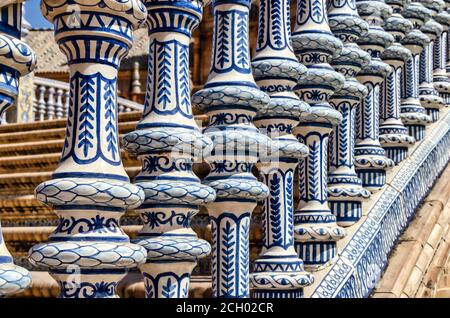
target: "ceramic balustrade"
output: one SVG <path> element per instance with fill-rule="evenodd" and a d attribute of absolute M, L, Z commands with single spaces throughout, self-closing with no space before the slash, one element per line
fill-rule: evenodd
<path fill-rule="evenodd" d="M 145 262 L 147 252 L 143 247 L 130 243 L 129 238 L 120 227 L 120 217 L 126 210 L 138 207 L 144 199 L 144 190 L 131 183 L 122 163 L 119 145 L 117 110 L 117 75 L 121 60 L 130 49 L 133 39 L 132 31 L 145 21 L 146 10 L 140 0 L 99 0 L 87 3 L 83 0 L 64 1 L 44 0 L 41 4 L 41 10 L 45 18 L 54 24 L 56 42 L 67 58 L 70 71 L 70 101 L 64 143 L 59 165 L 52 175 L 51 179 L 40 184 L 35 190 L 37 200 L 53 208 L 59 218 L 57 227 L 46 242 L 35 245 L 29 251 L 28 259 L 35 266 L 47 268 L 60 287 L 59 298 L 108 298 L 117 297 L 117 285 L 130 269 Z"/>
<path fill-rule="evenodd" d="M 384 50 L 394 43 L 394 38 L 381 27 L 382 23 L 392 15 L 392 9 L 383 0 L 379 1 L 372 1 L 360 0 L 356 2 L 359 15 L 369 24 L 369 29 L 368 33 L 357 40 L 358 45 L 372 56 L 370 63 L 359 72 L 356 79 L 367 87 L 368 93 L 356 111 L 356 132 L 355 161 L 356 171 L 361 179 L 363 187 L 372 192 L 380 190 L 386 184 L 386 171 L 394 166 L 394 162 L 386 156 L 386 152 L 381 146 L 379 136 L 380 93 L 382 84 L 386 77 L 393 70 L 390 66 L 382 61 L 380 57 Z"/>
<path fill-rule="evenodd" d="M 21 40 L 22 10 L 22 0 L 7 0 L 0 4 L 0 125 L 6 109 L 14 105 L 18 95 L 19 85 L 19 78 L 33 71 L 36 64 L 36 55 L 28 45 Z M 31 283 L 31 275 L 27 270 L 14 264 L 13 259 L 6 246 L 2 233 L 1 224 L 0 225 L 0 297 L 8 296 L 22 291 L 28 287 Z"/>
<path fill-rule="evenodd" d="M 362 187 L 362 183 L 355 171 L 354 147 L 355 143 L 355 123 L 356 109 L 368 92 L 365 86 L 357 82 L 354 77 L 361 69 L 370 63 L 370 55 L 359 48 L 355 42 L 359 36 L 368 33 L 368 24 L 359 17 L 354 0 L 344 1 L 330 1 L 328 15 L 330 27 L 334 35 L 343 42 L 343 48 L 339 55 L 333 58 L 331 65 L 340 73 L 346 77 L 343 87 L 335 92 L 330 99 L 330 104 L 343 115 L 343 121 L 335 127 L 330 142 L 330 169 L 328 177 L 328 198 L 331 211 L 336 216 L 338 225 L 343 226 L 350 226 L 357 222 L 362 216 L 362 201 L 370 197 L 370 192 Z"/>

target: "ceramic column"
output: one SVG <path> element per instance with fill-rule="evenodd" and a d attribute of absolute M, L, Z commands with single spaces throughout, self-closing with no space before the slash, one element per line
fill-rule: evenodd
<path fill-rule="evenodd" d="M 134 242 L 144 247 L 147 251 L 147 262 L 139 267 L 144 279 L 147 298 L 184 298 L 188 296 L 190 274 L 196 265 L 198 259 L 209 254 L 210 246 L 206 241 L 199 239 L 190 226 L 190 220 L 198 212 L 199 206 L 215 200 L 215 191 L 209 187 L 201 184 L 199 179 L 193 174 L 192 167 L 193 162 L 212 150 L 212 140 L 202 135 L 194 119 L 190 98 L 189 55 L 189 46 L 192 32 L 198 25 L 202 16 L 202 3 L 198 1 L 186 1 L 164 2 L 148 0 L 144 2 L 148 12 L 147 22 L 149 34 L 149 54 L 147 88 L 143 114 L 135 130 L 124 137 L 124 147 L 130 153 L 139 157 L 142 167 L 141 171 L 135 178 L 136 185 L 143 189 L 145 194 L 145 201 L 137 210 L 144 225 Z"/>
<path fill-rule="evenodd" d="M 267 108 L 270 100 L 268 95 L 260 90 L 254 81 L 250 61 L 248 34 L 249 11 L 251 4 L 251 0 L 214 0 L 212 3 L 214 15 L 213 45 L 210 74 L 204 88 L 193 95 L 193 103 L 207 114 L 209 118 L 208 125 L 203 132 L 213 140 L 214 148 L 210 156 L 205 159 L 211 164 L 211 172 L 203 181 L 217 191 L 216 201 L 206 205 L 212 224 L 212 288 L 214 297 L 236 298 L 249 296 L 249 235 L 251 214 L 258 201 L 265 199 L 269 193 L 267 186 L 257 180 L 252 173 L 252 167 L 257 162 L 259 153 L 265 153 L 271 146 L 270 138 L 260 133 L 252 123 L 253 118 L 257 112 Z"/>
<path fill-rule="evenodd" d="M 328 158 L 328 146 L 329 136 L 334 126 L 342 121 L 342 115 L 328 103 L 330 96 L 337 90 L 341 89 L 345 80 L 344 76 L 334 71 L 329 64 L 333 56 L 337 56 L 342 50 L 342 42 L 334 37 L 329 27 L 325 0 L 306 0 L 297 2 L 297 13 L 295 21 L 295 28 L 292 36 L 294 51 L 299 60 L 309 68 L 306 76 L 300 78 L 296 90 L 301 99 L 309 103 L 311 107 L 310 112 L 302 114 L 300 118 L 300 124 L 294 129 L 294 133 L 300 141 L 308 146 L 309 154 L 305 161 L 300 161 L 299 172 L 300 200 L 294 215 L 294 231 L 296 248 L 299 256 L 310 269 L 317 269 L 328 264 L 337 254 L 337 247 L 336 242 L 345 236 L 345 231 L 337 225 L 336 218 L 331 212 L 328 203 L 327 178 Z"/>
<path fill-rule="evenodd" d="M 384 25 L 384 29 L 394 37 L 395 43 L 386 49 L 381 56 L 384 62 L 391 66 L 392 72 L 387 75 L 386 79 L 383 83 L 380 96 L 380 124 L 379 128 L 380 134 L 379 139 L 382 146 L 386 152 L 386 156 L 397 164 L 406 159 L 408 152 L 408 147 L 414 144 L 415 139 L 408 135 L 408 131 L 401 121 L 400 114 L 401 78 L 405 62 L 412 57 L 410 51 L 404 47 L 399 43 L 412 28 L 412 23 L 405 19 L 400 13 L 406 4 L 406 1 L 400 0 L 389 0 L 385 3 L 390 4 L 393 9 L 393 15 L 387 19 Z"/>
<path fill-rule="evenodd" d="M 55 209 L 59 219 L 58 227 L 50 236 L 48 242 L 36 245 L 30 249 L 29 260 L 34 265 L 48 268 L 51 275 L 60 285 L 60 298 L 106 298 L 117 297 L 116 286 L 128 270 L 145 261 L 146 252 L 143 247 L 131 243 L 119 224 L 120 216 L 128 209 L 136 208 L 143 202 L 144 194 L 142 189 L 130 183 L 121 161 L 117 119 L 117 73 L 121 59 L 127 54 L 132 42 L 132 31 L 145 20 L 146 10 L 139 0 L 121 0 L 95 1 L 88 4 L 85 0 L 67 1 L 44 0 L 41 4 L 42 14 L 54 24 L 56 41 L 67 58 L 70 69 L 70 103 L 64 145 L 59 165 L 51 179 L 39 185 L 35 191 L 37 200 Z"/>
<path fill-rule="evenodd" d="M 4 113 L 7 108 L 13 105 L 18 95 L 19 81 L 20 76 L 27 74 L 33 70 L 36 64 L 36 58 L 35 54 L 28 45 L 20 40 L 22 19 L 22 1 L 14 0 L 10 0 L 0 4 L 0 123 Z M 0 225 L 0 297 L 11 295 L 19 292 L 28 287 L 31 283 L 31 275 L 27 270 L 21 267 L 14 265 L 12 256 L 7 249 L 5 242 L 2 235 L 1 224 Z"/>
<path fill-rule="evenodd" d="M 426 125 L 431 122 L 431 117 L 426 112 L 419 99 L 419 77 L 420 55 L 424 48 L 429 44 L 430 40 L 420 29 L 426 21 L 430 19 L 431 15 L 430 11 L 420 4 L 415 2 L 408 5 L 402 13 L 404 17 L 408 19 L 413 25 L 413 30 L 402 39 L 401 44 L 411 51 L 412 57 L 405 64 L 402 74 L 402 82 L 400 114 L 402 121 L 407 128 L 410 136 L 414 137 L 417 142 L 424 138 L 425 134 Z"/>
<path fill-rule="evenodd" d="M 421 31 L 432 41 L 425 47 L 420 55 L 419 88 L 419 94 L 421 105 L 426 109 L 427 113 L 431 117 L 432 121 L 438 121 L 439 109 L 445 105 L 443 100 L 435 89 L 433 82 L 433 49 L 436 39 L 440 36 L 443 31 L 442 26 L 438 23 L 431 19 L 422 26 Z"/>
<path fill-rule="evenodd" d="M 299 259 L 294 248 L 293 221 L 293 195 L 294 173 L 299 161 L 308 154 L 308 148 L 299 142 L 292 134 L 293 127 L 298 124 L 299 118 L 302 114 L 309 111 L 309 105 L 299 99 L 293 90 L 299 78 L 307 73 L 306 67 L 299 63 L 296 58 L 291 45 L 289 13 L 290 9 L 290 0 L 261 0 L 259 10 L 259 23 L 256 53 L 252 61 L 254 77 L 261 90 L 269 94 L 270 98 L 270 103 L 267 109 L 260 110 L 254 120 L 257 127 L 261 130 L 265 130 L 273 142 L 273 150 L 257 164 L 258 169 L 265 185 L 269 188 L 270 193 L 264 202 L 263 209 L 263 226 L 264 230 L 263 249 L 261 254 L 254 264 L 254 270 L 250 277 L 254 291 L 253 298 L 299 298 L 303 296 L 303 287 L 310 285 L 313 281 L 312 275 L 303 270 L 303 261 Z"/>
<path fill-rule="evenodd" d="M 364 84 L 368 90 L 368 94 L 358 108 L 356 112 L 356 131 L 355 162 L 356 170 L 362 181 L 363 187 L 374 193 L 385 185 L 386 179 L 386 171 L 394 165 L 393 161 L 386 157 L 385 151 L 381 146 L 379 139 L 379 95 L 382 84 L 387 75 L 392 71 L 391 67 L 387 64 L 381 61 L 380 56 L 386 48 L 390 46 L 394 40 L 390 34 L 384 31 L 381 25 L 392 13 L 392 9 L 382 1 L 364 1 L 356 1 L 358 11 L 360 15 L 369 25 L 369 30 L 367 34 L 359 38 L 357 42 L 361 48 L 370 53 L 372 58 L 369 64 L 360 71 L 357 76 L 358 81 Z"/>
<path fill-rule="evenodd" d="M 357 82 L 354 76 L 370 62 L 370 55 L 359 48 L 355 42 L 358 37 L 368 32 L 368 24 L 358 16 L 355 0 L 345 1 L 330 1 L 328 15 L 330 27 L 333 32 L 344 44 L 341 53 L 333 59 L 331 65 L 340 73 L 345 76 L 344 86 L 333 94 L 329 103 L 343 115 L 343 121 L 335 127 L 330 142 L 330 170 L 328 178 L 328 198 L 331 211 L 336 216 L 338 225 L 343 226 L 350 226 L 359 220 L 362 215 L 362 201 L 370 196 L 370 192 L 362 187 L 362 183 L 356 173 L 354 164 L 355 118 L 356 108 L 368 92 L 365 86 Z"/>
<path fill-rule="evenodd" d="M 449 54 L 448 49 L 447 43 L 450 24 L 450 14 L 444 11 L 439 13 L 434 17 L 437 22 L 440 23 L 443 28 L 443 31 L 440 35 L 435 41 L 435 45 L 433 46 L 434 60 L 433 64 L 434 68 L 433 73 L 433 79 L 435 87 L 443 98 L 446 105 L 450 105 L 450 80 L 446 68 L 446 62 Z"/>

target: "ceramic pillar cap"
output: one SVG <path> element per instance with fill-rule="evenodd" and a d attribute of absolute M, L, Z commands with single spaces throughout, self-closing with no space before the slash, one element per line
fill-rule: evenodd
<path fill-rule="evenodd" d="M 302 56 L 302 51 L 306 50 L 308 52 L 315 51 L 322 52 L 330 57 L 333 57 L 339 55 L 342 49 L 342 43 L 339 39 L 335 37 L 330 33 L 313 32 L 309 33 L 304 33 L 303 34 L 301 30 L 293 33 L 291 38 L 294 50 L 297 56 Z"/>
<path fill-rule="evenodd" d="M 267 78 L 274 78 L 275 80 L 278 78 L 284 80 L 288 79 L 296 82 L 303 76 L 307 75 L 307 68 L 302 64 L 297 61 L 290 60 L 280 59 L 274 56 L 274 58 L 268 57 L 263 60 L 259 60 L 257 59 L 252 61 L 252 65 L 253 75 L 256 82 L 263 80 Z"/>
<path fill-rule="evenodd" d="M 421 26 L 432 17 L 432 11 L 428 9 L 421 4 L 416 2 L 410 4 L 403 10 L 402 14 L 405 18 L 409 19 L 413 19 Z"/>
<path fill-rule="evenodd" d="M 422 26 L 420 30 L 432 40 L 434 40 L 439 36 L 441 35 L 444 30 L 444 29 L 441 24 L 438 23 L 432 19 L 430 19 Z"/>
<path fill-rule="evenodd" d="M 410 3 L 411 3 L 411 0 L 385 0 L 385 3 L 391 6 L 392 7 L 394 12 L 398 12 L 402 10 L 406 6 Z"/>
<path fill-rule="evenodd" d="M 369 64 L 371 59 L 370 54 L 365 51 L 361 49 L 356 45 L 344 45 L 340 55 L 332 60 L 331 66 L 335 69 L 342 74 L 347 77 L 351 77 L 355 76 L 361 69 Z"/>
<path fill-rule="evenodd" d="M 371 20 L 378 18 L 381 23 L 386 20 L 391 16 L 393 12 L 392 8 L 388 5 L 382 0 L 377 1 L 367 0 L 357 0 L 356 3 L 357 9 L 359 14 L 363 19 L 367 18 Z"/>
<path fill-rule="evenodd" d="M 360 18 L 359 14 L 345 15 L 338 15 L 340 14 L 333 15 L 333 11 L 330 11 L 328 15 L 329 17 L 329 25 L 331 30 L 335 36 L 344 42 L 353 42 L 361 36 L 366 34 L 369 30 L 369 26 L 367 22 Z"/>
<path fill-rule="evenodd" d="M 366 76 L 375 76 L 384 78 L 393 70 L 392 67 L 385 63 L 379 60 L 373 59 L 372 59 L 369 64 L 362 69 L 357 76 L 359 77 Z"/>
<path fill-rule="evenodd" d="M 422 32 L 420 30 L 414 29 L 413 31 L 409 32 L 401 42 L 404 46 L 411 50 L 413 50 L 409 47 L 413 46 L 417 46 L 421 47 L 421 50 L 430 43 L 430 38 L 427 36 Z"/>
<path fill-rule="evenodd" d="M 35 68 L 37 60 L 36 55 L 32 49 L 25 43 L 15 38 L 5 34 L 0 34 L 0 64 L 5 65 L 14 69 L 22 76 L 32 72 Z"/>
<path fill-rule="evenodd" d="M 443 11 L 436 15 L 434 18 L 437 22 L 443 25 L 448 31 L 448 29 L 450 26 L 450 13 Z"/>
<path fill-rule="evenodd" d="M 398 33 L 403 34 L 402 38 L 409 32 L 413 29 L 413 24 L 402 16 L 398 14 L 394 14 L 389 18 L 386 21 L 383 27 L 385 31 L 390 32 L 396 33 L 396 36 Z"/>
<path fill-rule="evenodd" d="M 419 2 L 425 6 L 428 9 L 432 11 L 432 15 L 434 16 L 435 15 L 439 12 L 443 10 L 445 6 L 445 2 L 442 0 L 419 0 Z"/>
<path fill-rule="evenodd" d="M 404 62 L 408 61 L 412 56 L 411 51 L 400 44 L 396 43 L 395 43 L 389 47 L 382 53 L 381 58 L 384 60 L 399 60 L 399 59 Z"/>
<path fill-rule="evenodd" d="M 52 23 L 56 16 L 67 13 L 78 8 L 82 11 L 95 12 L 105 12 L 112 13 L 128 20 L 132 24 L 134 28 L 138 28 L 146 19 L 147 12 L 145 7 L 141 0 L 41 0 L 41 10 L 45 18 Z M 74 6 L 71 9 L 70 6 Z"/>

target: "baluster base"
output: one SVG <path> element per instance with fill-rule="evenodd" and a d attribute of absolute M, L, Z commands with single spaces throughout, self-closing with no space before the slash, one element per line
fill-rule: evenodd
<path fill-rule="evenodd" d="M 336 217 L 337 225 L 344 227 L 348 227 L 358 222 L 362 215 L 362 201 L 333 201 L 330 197 L 329 201 L 329 205 L 332 212 Z"/>
<path fill-rule="evenodd" d="M 117 291 L 117 287 L 120 280 L 122 280 L 128 271 L 125 269 L 80 269 L 75 266 L 72 268 L 68 267 L 67 269 L 55 270 L 50 270 L 49 273 L 58 283 L 60 290 L 58 298 L 119 298 Z"/>
<path fill-rule="evenodd" d="M 304 271 L 303 262 L 302 260 L 298 259 L 294 249 L 292 248 L 293 255 L 287 254 L 281 257 L 263 256 L 255 262 L 255 268 L 250 277 L 251 282 L 255 292 L 261 291 L 262 293 L 260 298 L 265 298 L 263 295 L 275 294 L 289 291 L 293 293 L 302 292 L 303 288 L 312 284 L 314 280 L 312 275 Z M 287 297 L 279 297 L 283 299 Z"/>
<path fill-rule="evenodd" d="M 417 124 L 416 125 L 412 124 L 405 124 L 405 125 L 408 129 L 408 134 L 413 137 L 414 137 L 416 141 L 421 141 L 425 136 L 426 126 Z"/>
<path fill-rule="evenodd" d="M 407 158 L 408 154 L 408 147 L 384 147 L 384 148 L 386 152 L 386 156 L 393 161 L 396 165 L 398 164 Z"/>
<path fill-rule="evenodd" d="M 386 181 L 386 171 L 383 169 L 379 169 L 373 168 L 375 169 L 358 169 L 356 170 L 359 178 L 360 178 L 362 182 L 362 186 L 371 192 L 374 193 L 380 190 L 385 185 Z"/>
<path fill-rule="evenodd" d="M 187 298 L 189 293 L 189 288 L 190 276 L 197 263 L 196 261 L 162 261 L 158 262 L 151 262 L 138 266 L 144 278 L 145 290 L 146 298 Z"/>
<path fill-rule="evenodd" d="M 434 122 L 438 121 L 439 117 L 439 109 L 433 108 L 426 108 L 426 110 L 427 114 L 431 117 L 432 121 L 433 122 Z"/>
<path fill-rule="evenodd" d="M 310 271 L 315 271 L 320 269 L 324 267 L 324 265 L 330 265 L 332 260 L 337 256 L 337 245 L 336 241 L 309 242 L 300 242 L 296 241 L 295 244 L 295 248 L 298 254 L 298 257 L 302 259 L 304 263 L 305 268 Z"/>

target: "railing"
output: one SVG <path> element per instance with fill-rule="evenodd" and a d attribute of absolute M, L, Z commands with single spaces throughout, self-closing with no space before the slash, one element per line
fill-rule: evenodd
<path fill-rule="evenodd" d="M 41 121 L 65 118 L 67 116 L 69 105 L 69 84 L 64 82 L 35 76 L 34 81 L 33 112 L 35 121 Z M 135 111 L 142 111 L 143 107 L 141 104 L 119 97 L 118 100 L 118 109 L 119 113 Z"/>

